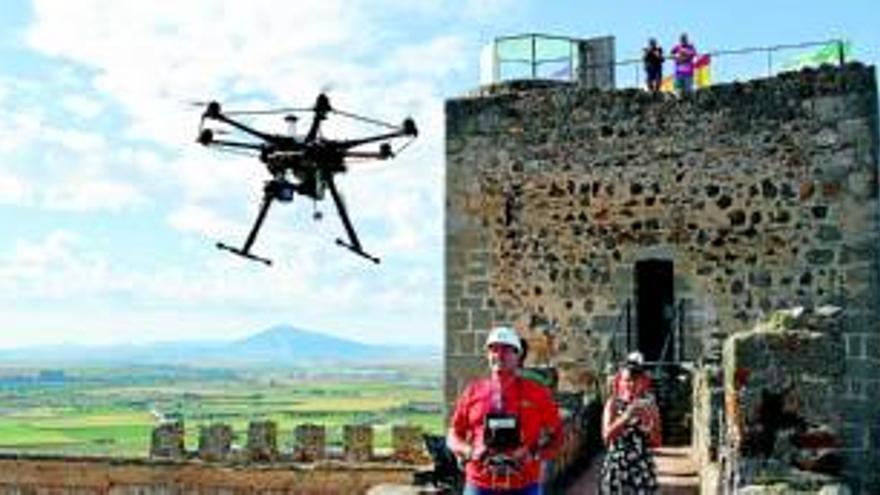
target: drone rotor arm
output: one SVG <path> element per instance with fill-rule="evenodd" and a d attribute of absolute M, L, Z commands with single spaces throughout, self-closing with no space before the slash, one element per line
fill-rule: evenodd
<path fill-rule="evenodd" d="M 408 134 L 402 129 L 395 131 L 357 139 L 345 140 L 339 141 L 335 143 L 340 149 L 347 150 L 366 144 L 407 136 Z"/>
<path fill-rule="evenodd" d="M 266 146 L 262 144 L 225 140 L 213 140 L 206 142 L 199 140 L 200 143 L 206 146 L 212 146 L 221 148 L 238 149 L 245 149 L 257 151 L 262 151 Z"/>
<path fill-rule="evenodd" d="M 350 151 L 343 155 L 347 158 L 354 158 L 372 160 L 383 160 L 395 157 L 394 156 L 394 153 L 390 151 L 385 152 L 383 151 Z"/>
<path fill-rule="evenodd" d="M 218 113 L 206 117 L 231 126 L 245 133 L 258 138 L 268 143 L 278 144 L 283 143 L 287 143 L 291 141 L 290 137 L 270 134 L 257 130 L 250 126 L 228 116 L 222 113 Z"/>

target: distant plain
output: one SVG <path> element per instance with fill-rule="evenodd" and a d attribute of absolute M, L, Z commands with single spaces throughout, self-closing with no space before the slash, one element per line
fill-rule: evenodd
<path fill-rule="evenodd" d="M 79 456 L 144 457 L 149 453 L 151 430 L 162 421 L 182 419 L 185 426 L 187 450 L 197 450 L 199 427 L 218 422 L 229 423 L 235 431 L 234 445 L 246 445 L 248 422 L 254 420 L 272 420 L 278 424 L 278 446 L 283 451 L 293 450 L 293 427 L 306 422 L 327 425 L 329 445 L 341 445 L 343 424 L 369 424 L 375 427 L 375 447 L 380 450 L 390 448 L 390 426 L 397 424 L 419 425 L 427 432 L 440 433 L 442 426 L 442 374 L 438 361 L 423 364 L 363 365 L 275 369 L 227 368 L 195 368 L 175 366 L 88 367 L 46 368 L 12 367 L 0 368 L 0 453 L 51 454 Z"/>

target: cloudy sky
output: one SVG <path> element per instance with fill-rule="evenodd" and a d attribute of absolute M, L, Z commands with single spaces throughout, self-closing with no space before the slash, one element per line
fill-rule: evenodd
<path fill-rule="evenodd" d="M 869 1 L 836 1 L 834 8 L 804 7 L 802 2 L 736 2 L 709 8 L 705 2 L 602 2 L 486 0 L 155 1 L 133 0 L 6 1 L 0 17 L 0 348 L 71 342 L 96 344 L 184 339 L 234 339 L 282 322 L 371 342 L 441 343 L 443 267 L 443 101 L 478 85 L 480 47 L 497 36 L 535 31 L 582 38 L 615 34 L 619 59 L 635 57 L 648 34 L 670 42 L 685 29 L 704 50 L 762 46 L 846 37 L 854 43 L 856 55 L 872 64 L 878 60 L 878 9 Z M 309 200 L 273 208 L 253 251 L 275 260 L 271 268 L 218 251 L 214 242 L 241 243 L 253 221 L 265 171 L 257 160 L 215 153 L 194 143 L 201 110 L 186 103 L 217 98 L 229 109 L 310 105 L 319 92 L 326 91 L 335 107 L 395 122 L 412 115 L 422 136 L 393 162 L 360 164 L 338 180 L 365 248 L 384 260 L 376 267 L 332 244 L 343 231 L 330 202 L 317 204 L 325 219 L 315 223 Z M 282 132 L 280 117 L 254 121 L 261 128 Z M 752 68 L 766 65 L 763 54 L 750 62 Z M 350 133 L 375 129 L 340 127 Z"/>

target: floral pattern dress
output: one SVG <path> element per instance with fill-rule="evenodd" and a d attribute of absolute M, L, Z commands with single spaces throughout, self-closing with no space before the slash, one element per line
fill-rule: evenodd
<path fill-rule="evenodd" d="M 646 434 L 638 428 L 636 420 L 631 420 L 624 428 L 620 435 L 608 447 L 601 474 L 601 493 L 605 495 L 630 495 L 655 494 L 659 493 L 654 458 L 648 447 L 648 439 Z M 618 398 L 614 404 L 616 414 L 622 414 L 628 403 Z"/>

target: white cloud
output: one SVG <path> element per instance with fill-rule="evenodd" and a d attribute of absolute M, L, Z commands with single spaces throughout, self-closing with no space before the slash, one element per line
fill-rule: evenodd
<path fill-rule="evenodd" d="M 23 204 L 30 198 L 31 190 L 29 186 L 21 179 L 9 173 L 4 172 L 0 169 L 0 203 L 15 204 Z"/>
<path fill-rule="evenodd" d="M 441 77 L 452 72 L 463 70 L 471 63 L 465 38 L 460 36 L 444 35 L 429 40 L 421 44 L 401 46 L 392 52 L 384 63 L 388 70 L 397 71 L 411 77 L 423 77 L 428 78 Z"/>
<path fill-rule="evenodd" d="M 439 296 L 439 276 L 429 266 L 413 267 L 397 275 L 349 255 L 333 245 L 301 243 L 282 246 L 283 255 L 271 269 L 213 249 L 212 245 L 201 246 L 186 266 L 161 266 L 148 272 L 110 261 L 98 248 L 98 241 L 73 232 L 58 230 L 36 240 L 17 240 L 11 253 L 0 260 L 0 313 L 7 325 L 0 333 L 0 347 L 19 341 L 21 329 L 40 329 L 31 341 L 47 338 L 60 339 L 67 332 L 76 331 L 71 340 L 96 342 L 145 341 L 196 336 L 204 330 L 210 338 L 218 338 L 217 330 L 229 329 L 234 321 L 239 332 L 255 331 L 268 324 L 285 321 L 320 330 L 338 330 L 349 336 L 376 341 L 431 342 L 439 329 Z M 46 311 L 33 312 L 34 307 L 53 308 L 65 318 L 54 318 Z M 394 329 L 410 328 L 414 320 L 420 323 L 405 336 L 393 334 Z M 20 308 L 31 307 L 30 316 Z M 178 319 L 162 316 L 177 313 Z M 284 236 L 274 236 L 274 244 Z M 6 329 L 20 329 L 10 334 Z M 325 281 L 317 286 L 313 280 Z"/>
<path fill-rule="evenodd" d="M 112 210 L 116 211 L 132 207 L 136 207 L 148 203 L 149 199 L 140 191 L 128 183 L 99 179 L 99 180 L 76 182 L 67 181 L 47 188 L 42 194 L 43 202 L 46 208 L 58 210 L 75 211 L 104 210 Z"/>
<path fill-rule="evenodd" d="M 515 17 L 523 7 L 523 2 L 516 0 L 464 0 L 464 4 L 458 12 L 462 18 L 472 20 L 496 19 L 498 16 Z"/>
<path fill-rule="evenodd" d="M 59 230 L 51 232 L 38 242 L 30 242 L 23 240 L 16 241 L 9 259 L 0 266 L 0 270 L 3 289 L 0 294 L 16 294 L 23 290 L 26 292 L 27 287 L 34 287 L 33 282 L 38 278 L 57 272 L 59 268 L 69 266 L 74 257 L 71 250 L 79 241 L 79 236 L 72 232 Z"/>
<path fill-rule="evenodd" d="M 47 54 L 66 58 L 97 70 L 95 87 L 120 103 L 132 118 L 132 135 L 173 143 L 181 134 L 168 124 L 168 117 L 182 100 L 222 95 L 225 86 L 236 81 L 247 81 L 246 86 L 254 90 L 268 90 L 286 98 L 308 87 L 313 92 L 331 75 L 342 81 L 352 73 L 344 61 L 327 61 L 322 51 L 332 47 L 340 49 L 359 44 L 359 12 L 341 1 L 316 1 L 289 3 L 266 1 L 246 2 L 159 2 L 96 0 L 74 4 L 59 2 L 37 2 L 35 6 L 36 22 L 28 37 L 31 46 Z"/>
<path fill-rule="evenodd" d="M 218 238 L 230 232 L 234 232 L 242 227 L 237 223 L 227 218 L 221 217 L 217 211 L 211 208 L 194 204 L 189 204 L 171 213 L 168 219 L 169 223 L 175 228 L 184 232 L 190 232 L 209 237 Z"/>
<path fill-rule="evenodd" d="M 79 95 L 67 95 L 62 99 L 61 104 L 70 111 L 81 118 L 90 119 L 95 117 L 100 114 L 104 107 L 104 106 L 100 101 Z"/>
<path fill-rule="evenodd" d="M 197 312 L 213 322 L 211 314 L 245 306 L 254 314 L 290 315 L 289 322 L 311 322 L 313 328 L 361 327 L 375 333 L 384 321 L 403 326 L 422 315 L 431 318 L 422 331 L 438 330 L 442 237 L 442 80 L 468 66 L 465 39 L 441 33 L 421 41 L 378 46 L 389 39 L 374 22 L 385 7 L 396 8 L 397 0 L 382 2 L 209 2 L 105 1 L 35 2 L 35 22 L 27 37 L 31 48 L 70 64 L 58 104 L 84 118 L 80 128 L 56 126 L 47 117 L 55 110 L 45 106 L 18 113 L 16 146 L 30 149 L 47 148 L 32 174 L 18 175 L 21 184 L 0 179 L 0 194 L 21 202 L 32 179 L 40 181 L 40 205 L 79 211 L 117 210 L 145 206 L 165 220 L 179 247 L 190 259 L 144 272 L 86 244 L 64 243 L 64 264 L 39 271 L 26 284 L 23 292 L 39 298 L 40 287 L 62 287 L 75 276 L 77 291 L 52 293 L 76 301 L 113 301 L 116 297 L 151 314 L 171 308 Z M 292 205 L 273 207 L 253 251 L 276 261 L 271 269 L 213 249 L 214 241 L 242 243 L 253 222 L 267 175 L 263 164 L 253 158 L 227 157 L 194 143 L 201 109 L 182 106 L 184 100 L 217 98 L 225 104 L 309 106 L 321 90 L 329 90 L 335 107 L 395 122 L 414 115 L 422 134 L 413 146 L 388 164 L 358 166 L 339 181 L 365 249 L 383 257 L 383 265 L 375 266 L 334 245 L 333 238 L 345 236 L 329 198 L 318 206 L 327 216 L 322 223 L 311 222 L 312 203 L 299 198 Z M 359 131 L 348 122 L 334 129 L 332 119 L 326 123 L 340 137 L 357 136 Z M 97 124 L 118 116 L 119 126 L 98 130 Z M 260 122 L 260 127 L 281 125 L 280 117 Z M 419 16 L 428 11 L 411 5 L 405 10 Z M 15 294 L 15 288 L 2 284 L 0 294 Z"/>
<path fill-rule="evenodd" d="M 103 152 L 106 144 L 105 138 L 101 135 L 95 132 L 82 131 L 76 129 L 52 127 L 44 126 L 42 130 L 42 138 L 47 141 L 67 148 L 67 150 L 83 154 L 90 154 Z"/>

